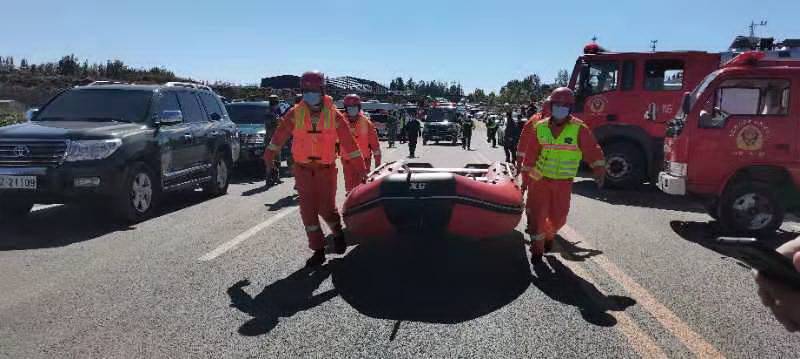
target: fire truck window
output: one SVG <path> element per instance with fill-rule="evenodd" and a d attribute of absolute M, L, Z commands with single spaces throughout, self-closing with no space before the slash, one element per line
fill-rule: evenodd
<path fill-rule="evenodd" d="M 716 97 L 716 107 L 726 113 L 733 115 L 748 115 L 777 116 L 787 115 L 789 111 L 789 99 L 790 94 L 789 81 L 785 80 L 768 79 L 735 79 L 723 82 L 717 92 Z"/>
<path fill-rule="evenodd" d="M 645 89 L 651 91 L 672 91 L 683 89 L 684 66 L 683 62 L 679 60 L 655 60 L 646 62 L 645 67 Z"/>
<path fill-rule="evenodd" d="M 635 62 L 630 60 L 623 62 L 622 81 L 622 91 L 632 90 L 634 86 L 635 72 Z"/>
<path fill-rule="evenodd" d="M 755 88 L 720 88 L 717 93 L 717 103 L 716 107 L 722 111 L 730 115 L 753 115 L 757 113 L 759 102 L 759 89 Z"/>
<path fill-rule="evenodd" d="M 618 63 L 611 61 L 606 61 L 604 62 L 594 62 L 590 64 L 589 75 L 586 80 L 585 87 L 591 95 L 609 91 L 613 91 L 617 89 L 618 75 Z"/>

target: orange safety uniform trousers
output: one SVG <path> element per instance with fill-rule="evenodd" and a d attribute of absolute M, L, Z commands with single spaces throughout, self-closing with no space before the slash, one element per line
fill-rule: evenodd
<path fill-rule="evenodd" d="M 309 243 L 309 248 L 316 251 L 324 249 L 325 241 L 319 217 L 323 218 L 335 235 L 340 235 L 342 231 L 341 217 L 336 207 L 335 199 L 336 195 L 338 170 L 335 165 L 305 165 L 295 164 L 294 169 L 294 175 L 297 186 L 301 218 L 305 228 Z"/>
<path fill-rule="evenodd" d="M 566 224 L 569 211 L 573 180 L 554 180 L 544 178 L 536 181 L 531 180 L 529 184 L 526 206 L 526 213 L 528 225 L 527 231 L 532 237 L 533 242 L 531 250 L 542 253 L 545 241 L 553 241 L 558 231 Z"/>
<path fill-rule="evenodd" d="M 344 171 L 345 187 L 346 192 L 350 193 L 349 192 L 361 183 L 361 179 L 359 174 L 353 171 L 348 168 L 349 166 L 345 165 Z M 368 174 L 371 169 L 371 157 L 364 157 L 365 169 Z"/>

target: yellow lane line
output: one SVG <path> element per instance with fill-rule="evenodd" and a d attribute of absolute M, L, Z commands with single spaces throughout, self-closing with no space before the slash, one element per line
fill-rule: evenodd
<path fill-rule="evenodd" d="M 615 328 L 621 332 L 626 338 L 629 343 L 640 356 L 647 359 L 654 358 L 667 358 L 665 353 L 651 337 L 640 328 L 630 316 L 623 312 L 618 312 L 610 311 L 609 314 L 613 316 L 617 321 Z M 604 295 L 607 294 L 597 286 L 591 275 L 579 264 L 572 263 L 566 260 L 561 262 L 570 269 L 578 276 L 595 285 L 598 291 Z"/>
<path fill-rule="evenodd" d="M 676 337 L 696 356 L 700 358 L 724 358 L 724 355 L 691 328 L 664 305 L 657 301 L 653 295 L 624 272 L 616 265 L 604 256 L 600 255 L 587 260 L 593 262 L 629 293 L 645 311 L 649 312 L 662 326 Z M 572 242 L 580 242 L 593 245 L 576 231 L 566 224 L 558 233 L 565 239 Z"/>

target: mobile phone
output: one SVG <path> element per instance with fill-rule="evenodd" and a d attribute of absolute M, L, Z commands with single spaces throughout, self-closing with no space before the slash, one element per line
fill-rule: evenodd
<path fill-rule="evenodd" d="M 795 268 L 791 260 L 753 238 L 743 238 L 722 237 L 707 241 L 707 243 L 711 248 L 725 255 L 739 260 L 758 270 L 762 274 L 768 278 L 779 282 L 796 289 L 800 289 L 800 273 Z"/>

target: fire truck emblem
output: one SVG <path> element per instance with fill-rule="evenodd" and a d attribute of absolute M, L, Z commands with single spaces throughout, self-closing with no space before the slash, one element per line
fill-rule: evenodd
<path fill-rule="evenodd" d="M 607 102 L 605 98 L 601 96 L 599 96 L 591 99 L 589 103 L 589 109 L 592 113 L 596 114 L 603 113 L 607 104 Z"/>
<path fill-rule="evenodd" d="M 764 137 L 763 133 L 761 129 L 751 124 L 748 124 L 740 129 L 736 137 L 737 148 L 748 151 L 755 151 L 759 150 L 763 147 Z"/>

